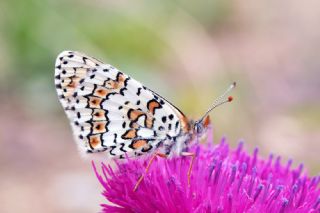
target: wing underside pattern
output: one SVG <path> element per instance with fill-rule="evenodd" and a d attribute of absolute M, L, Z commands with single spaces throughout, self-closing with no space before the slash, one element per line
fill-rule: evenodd
<path fill-rule="evenodd" d="M 76 140 L 80 148 L 88 153 L 105 151 L 111 157 L 137 156 L 156 149 L 167 139 L 176 137 L 183 131 L 187 131 L 186 127 L 187 121 L 184 115 L 175 107 L 160 96 L 145 87 L 140 83 L 108 64 L 104 64 L 98 60 L 78 52 L 70 51 L 64 51 L 57 58 L 55 66 L 55 83 L 59 99 L 71 123 Z"/>

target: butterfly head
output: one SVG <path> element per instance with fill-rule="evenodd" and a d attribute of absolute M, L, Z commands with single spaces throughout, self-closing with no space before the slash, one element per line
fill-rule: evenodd
<path fill-rule="evenodd" d="M 206 129 L 209 127 L 210 123 L 209 113 L 214 109 L 219 106 L 229 102 L 233 101 L 233 97 L 231 96 L 227 96 L 227 94 L 235 88 L 236 84 L 235 82 L 231 84 L 225 92 L 214 101 L 212 105 L 202 117 L 197 121 L 192 124 L 194 134 L 198 136 L 202 136 L 206 131 Z"/>
<path fill-rule="evenodd" d="M 210 118 L 208 114 L 207 116 L 202 119 L 198 120 L 199 121 L 194 122 L 193 126 L 193 130 L 194 134 L 200 136 L 198 135 L 203 135 L 206 131 L 208 127 L 209 127 L 211 122 L 210 123 Z"/>

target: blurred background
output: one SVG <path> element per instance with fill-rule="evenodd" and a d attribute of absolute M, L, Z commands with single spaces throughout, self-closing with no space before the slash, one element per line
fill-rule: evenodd
<path fill-rule="evenodd" d="M 243 138 L 250 153 L 257 146 L 265 159 L 271 153 L 282 156 L 283 162 L 292 157 L 296 165 L 302 161 L 312 176 L 319 172 L 320 132 L 320 27 L 320 2 L 315 0 L 305 2 L 297 0 L 241 1 L 229 0 L 195 1 L 169 0 L 157 1 L 99 0 L 88 1 L 80 0 L 1 0 L 0 5 L 0 191 L 0 212 L 98 212 L 103 201 L 100 193 L 102 189 L 95 177 L 89 161 L 82 161 L 73 140 L 68 121 L 57 98 L 53 82 L 55 57 L 63 50 L 79 50 L 113 65 L 167 98 L 190 117 L 197 118 L 203 114 L 215 97 L 222 93 L 234 80 L 239 84 L 234 93 L 235 101 L 210 113 L 214 126 L 215 143 L 224 135 L 228 137 L 229 142 L 233 148 Z"/>

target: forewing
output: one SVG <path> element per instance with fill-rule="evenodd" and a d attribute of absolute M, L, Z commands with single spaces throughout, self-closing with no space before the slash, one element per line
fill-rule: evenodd
<path fill-rule="evenodd" d="M 183 131 L 187 131 L 187 122 L 185 116 L 176 108 L 162 97 L 145 87 L 140 83 L 110 65 L 105 64 L 95 59 L 80 53 L 67 51 L 60 54 L 57 59 L 56 68 L 56 85 L 58 94 L 61 102 L 70 120 L 74 133 L 76 139 L 79 146 L 87 152 L 93 152 L 106 151 L 110 157 L 119 157 L 140 155 L 155 149 L 165 140 L 169 138 L 178 136 Z"/>
<path fill-rule="evenodd" d="M 79 52 L 69 51 L 64 51 L 59 54 L 56 60 L 55 67 L 55 85 L 58 96 L 60 101 L 68 116 L 70 111 L 70 102 L 74 99 L 73 95 L 75 91 L 81 80 L 85 78 L 90 70 L 91 70 L 102 65 L 103 63 L 91 57 L 89 57 L 84 54 Z"/>

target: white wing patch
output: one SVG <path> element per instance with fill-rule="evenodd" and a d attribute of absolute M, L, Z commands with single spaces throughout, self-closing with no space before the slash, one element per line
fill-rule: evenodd
<path fill-rule="evenodd" d="M 105 151 L 109 157 L 115 157 L 122 158 L 126 156 L 136 156 L 155 150 L 164 144 L 166 140 L 174 138 L 188 131 L 188 124 L 184 115 L 176 108 L 164 99 L 135 80 L 108 64 L 104 64 L 98 60 L 81 53 L 72 51 L 65 51 L 57 56 L 55 74 L 55 84 L 60 101 L 71 123 L 76 140 L 80 148 L 88 153 Z"/>

